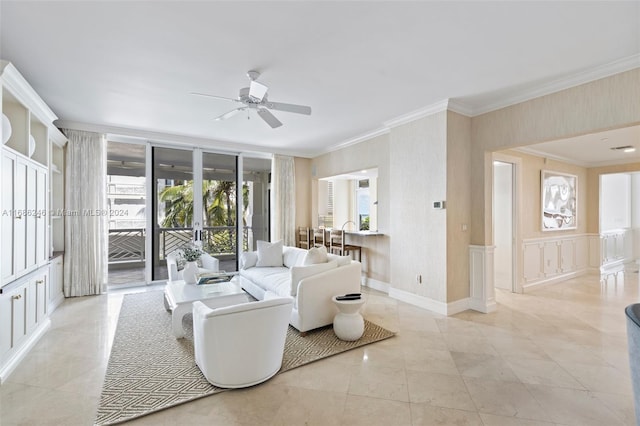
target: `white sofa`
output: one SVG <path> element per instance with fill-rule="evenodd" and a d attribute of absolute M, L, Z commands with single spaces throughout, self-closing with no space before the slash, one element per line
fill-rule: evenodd
<path fill-rule="evenodd" d="M 273 244 L 281 251 L 281 257 L 266 263 L 271 266 L 261 266 L 266 264 L 260 260 L 260 243 L 270 244 L 258 241 L 258 252 L 246 252 L 241 255 L 239 276 L 241 285 L 246 291 L 259 300 L 272 297 L 293 297 L 293 307 L 290 320 L 290 324 L 303 334 L 310 330 L 331 324 L 338 311 L 331 299 L 335 295 L 360 292 L 361 264 L 347 256 L 338 256 L 326 253 L 324 248 L 315 248 L 310 250 Z M 323 250 L 326 261 L 309 265 L 310 251 L 313 255 Z"/>

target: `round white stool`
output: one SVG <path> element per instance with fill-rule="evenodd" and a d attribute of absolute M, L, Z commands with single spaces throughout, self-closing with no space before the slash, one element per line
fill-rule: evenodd
<path fill-rule="evenodd" d="M 339 339 L 347 341 L 351 341 L 358 340 L 362 335 L 364 331 L 364 320 L 362 316 L 359 312 L 360 309 L 365 302 L 363 298 L 355 300 L 337 300 L 335 295 L 332 299 L 340 312 L 334 317 L 333 326 L 334 332 Z"/>

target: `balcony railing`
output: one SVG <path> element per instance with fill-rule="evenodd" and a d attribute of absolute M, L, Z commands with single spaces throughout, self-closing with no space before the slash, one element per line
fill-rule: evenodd
<path fill-rule="evenodd" d="M 125 229 L 109 230 L 109 252 L 108 261 L 110 264 L 130 262 L 141 262 L 145 260 L 145 228 L 129 228 Z"/>
<path fill-rule="evenodd" d="M 131 229 L 115 229 L 109 231 L 109 263 L 145 262 L 145 228 Z M 236 228 L 232 226 L 203 227 L 202 240 L 204 250 L 214 256 L 236 256 Z M 158 254 L 160 260 L 165 260 L 167 255 L 192 242 L 193 228 L 160 228 L 158 236 Z M 253 245 L 253 233 L 251 227 L 244 227 L 243 234 L 244 250 Z"/>

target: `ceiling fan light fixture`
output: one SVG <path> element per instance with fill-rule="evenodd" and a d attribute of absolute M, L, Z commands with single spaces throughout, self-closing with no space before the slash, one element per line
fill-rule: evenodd
<path fill-rule="evenodd" d="M 623 152 L 626 153 L 632 153 L 636 151 L 636 148 L 632 147 L 627 148 L 623 149 Z"/>
<path fill-rule="evenodd" d="M 249 96 L 253 99 L 259 102 L 262 101 L 267 92 L 268 88 L 268 87 L 256 81 L 251 81 L 250 85 Z"/>

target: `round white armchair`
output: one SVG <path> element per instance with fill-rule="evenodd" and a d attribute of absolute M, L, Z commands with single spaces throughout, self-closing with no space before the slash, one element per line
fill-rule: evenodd
<path fill-rule="evenodd" d="M 208 381 L 213 385 L 224 388 L 238 388 L 251 386 L 266 381 L 277 373 L 281 368 L 287 332 L 293 302 L 292 298 L 274 298 L 267 300 L 252 302 L 215 309 L 211 309 L 201 302 L 193 302 L 194 351 L 196 363 Z"/>

